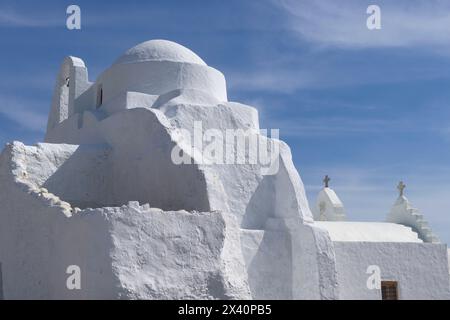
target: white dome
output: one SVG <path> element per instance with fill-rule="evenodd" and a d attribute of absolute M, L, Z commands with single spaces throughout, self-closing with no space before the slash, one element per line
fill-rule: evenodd
<path fill-rule="evenodd" d="M 197 55 L 189 49 L 181 45 L 171 41 L 165 40 L 151 40 L 139 44 L 125 52 L 122 56 L 118 58 L 114 64 L 122 64 L 139 62 L 150 61 L 169 61 L 191 63 L 206 66 L 206 63 Z"/>

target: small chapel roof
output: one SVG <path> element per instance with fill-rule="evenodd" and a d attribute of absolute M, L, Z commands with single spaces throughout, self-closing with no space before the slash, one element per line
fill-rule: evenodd
<path fill-rule="evenodd" d="M 206 64 L 199 56 L 189 49 L 181 45 L 171 41 L 158 39 L 143 42 L 135 46 L 128 50 L 116 60 L 115 65 L 120 64 L 132 63 L 150 61 L 168 61 L 190 63 L 206 66 Z"/>
<path fill-rule="evenodd" d="M 419 243 L 423 242 L 411 228 L 403 225 L 393 223 L 379 222 L 354 222 L 332 221 L 317 221 L 313 223 L 319 227 L 328 231 L 332 241 L 370 242 L 412 242 Z"/>

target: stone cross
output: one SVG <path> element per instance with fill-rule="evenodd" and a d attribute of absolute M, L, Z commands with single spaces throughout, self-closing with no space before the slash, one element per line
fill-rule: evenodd
<path fill-rule="evenodd" d="M 397 187 L 397 188 L 399 191 L 399 195 L 402 196 L 403 196 L 404 192 L 404 190 L 406 187 L 406 185 L 402 182 L 404 181 L 400 181 Z"/>
<path fill-rule="evenodd" d="M 327 174 L 323 180 L 324 184 L 325 184 L 325 188 L 328 188 L 329 186 L 329 181 L 331 180 Z"/>

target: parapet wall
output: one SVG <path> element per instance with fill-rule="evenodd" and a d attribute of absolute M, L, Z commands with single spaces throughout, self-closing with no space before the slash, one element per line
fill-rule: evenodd
<path fill-rule="evenodd" d="M 109 207 L 83 210 L 75 209 L 52 194 L 15 179 L 3 179 L 7 168 L 1 160 L 0 170 L 2 174 L 0 202 L 0 261 L 2 268 L 2 291 L 4 299 L 250 299 L 243 260 L 240 255 L 239 228 L 231 216 L 218 212 L 165 211 L 135 202 L 119 207 Z M 80 271 L 80 289 L 70 290 L 67 286 L 68 266 L 77 266 Z"/>
<path fill-rule="evenodd" d="M 112 203 L 111 192 L 111 183 L 109 155 L 111 150 L 105 145 L 88 145 L 80 146 L 76 145 L 39 143 L 35 146 L 26 146 L 19 142 L 9 145 L 4 153 L 5 160 L 12 168 L 11 172 L 4 172 L 5 176 L 10 174 L 13 178 L 22 182 L 37 190 L 42 188 L 44 192 L 49 192 L 68 202 L 74 207 L 100 207 Z"/>

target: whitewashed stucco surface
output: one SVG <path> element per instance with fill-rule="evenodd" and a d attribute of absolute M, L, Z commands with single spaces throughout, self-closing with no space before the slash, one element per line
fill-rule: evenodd
<path fill-rule="evenodd" d="M 392 242 L 388 243 L 370 242 L 335 242 L 337 273 L 340 286 L 340 299 L 348 299 L 377 300 L 381 299 L 381 291 L 376 289 L 370 290 L 367 286 L 367 280 L 370 275 L 366 273 L 368 266 L 377 265 L 381 271 L 381 280 L 391 280 L 398 281 L 399 291 L 399 298 L 403 300 L 438 299 L 450 299 L 449 288 L 449 281 L 446 277 L 447 271 L 445 257 L 446 245 L 423 243 L 398 243 Z"/>
<path fill-rule="evenodd" d="M 359 222 L 315 221 L 314 225 L 327 231 L 333 241 L 384 242 L 398 242 L 421 243 L 423 242 L 420 238 L 419 240 L 417 233 L 413 232 L 411 228 L 399 224 L 378 222 Z"/>
<path fill-rule="evenodd" d="M 232 217 L 228 218 L 218 212 L 163 211 L 133 202 L 121 207 L 76 210 L 62 203 L 53 195 L 37 190 L 25 183 L 1 183 L 0 203 L 4 204 L 0 210 L 0 259 L 2 266 L 4 299 L 246 299 L 251 298 L 245 276 L 245 268 L 240 254 L 239 229 Z M 66 267 L 74 264 L 81 268 L 81 290 L 68 290 L 66 286 Z"/>
<path fill-rule="evenodd" d="M 324 221 L 346 221 L 346 216 L 344 206 L 334 190 L 328 187 L 325 187 L 319 191 L 316 201 L 316 205 L 314 209 L 314 219 L 317 221 L 323 220 Z"/>

